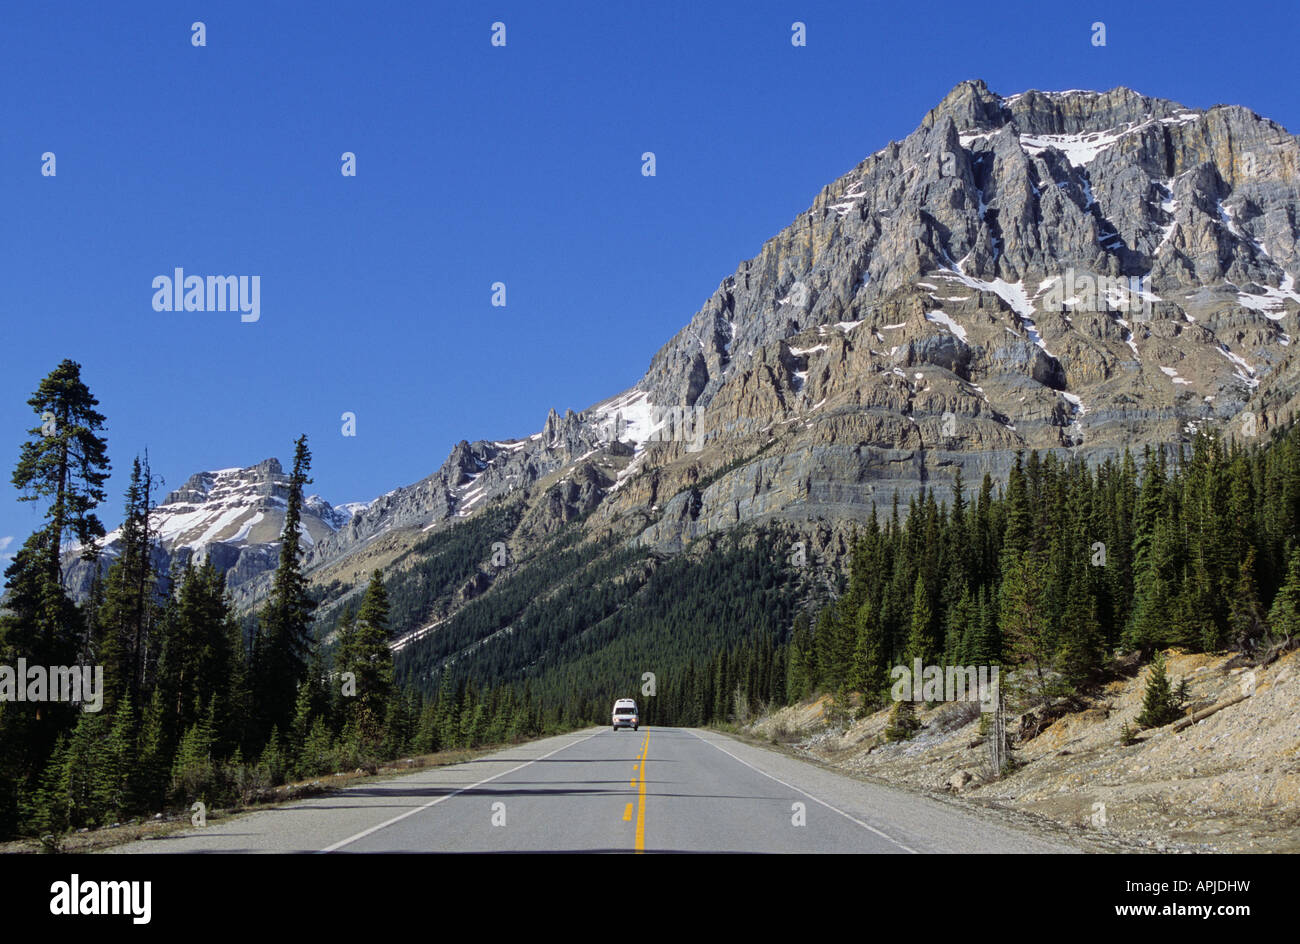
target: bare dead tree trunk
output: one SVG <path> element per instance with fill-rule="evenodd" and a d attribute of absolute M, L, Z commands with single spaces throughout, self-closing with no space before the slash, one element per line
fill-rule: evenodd
<path fill-rule="evenodd" d="M 999 778 L 1008 761 L 1008 750 L 1005 717 L 1005 710 L 1001 687 L 998 686 L 997 699 L 988 740 L 989 750 L 989 761 L 993 779 Z"/>

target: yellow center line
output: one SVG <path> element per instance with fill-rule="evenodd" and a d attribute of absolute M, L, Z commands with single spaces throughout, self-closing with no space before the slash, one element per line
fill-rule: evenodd
<path fill-rule="evenodd" d="M 646 768 L 645 758 L 648 754 L 649 730 L 646 736 L 643 746 L 642 760 L 640 765 L 639 794 L 637 809 L 637 819 L 635 843 L 635 852 L 641 855 L 644 851 L 645 814 L 646 798 L 645 766 Z"/>
<path fill-rule="evenodd" d="M 623 821 L 628 822 L 632 819 L 633 808 L 634 804 L 630 802 L 626 804 Z"/>

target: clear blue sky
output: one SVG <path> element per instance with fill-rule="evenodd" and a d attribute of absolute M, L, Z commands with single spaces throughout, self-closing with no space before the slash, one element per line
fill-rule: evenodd
<path fill-rule="evenodd" d="M 115 526 L 132 457 L 146 448 L 169 490 L 195 471 L 290 457 L 292 439 L 307 432 L 315 456 L 313 489 L 332 501 L 365 500 L 433 472 L 458 439 L 521 437 L 540 429 L 549 407 L 581 409 L 636 382 L 652 356 L 739 263 L 807 207 L 821 187 L 891 140 L 903 138 L 957 81 L 983 77 L 995 92 L 1126 86 L 1196 107 L 1239 102 L 1295 131 L 1300 125 L 1294 78 L 1300 11 L 1292 2 L 946 3 L 689 2 L 621 3 L 95 3 L 8 4 L 0 28 L 0 466 L 0 554 L 11 553 L 40 521 L 36 504 L 19 504 L 8 480 L 32 416 L 24 401 L 60 359 L 75 358 L 105 414 L 114 472 L 102 518 Z M 154 312 L 152 279 L 179 266 L 189 274 L 261 276 L 261 320 L 247 325 L 231 312 Z M 507 283 L 507 308 L 490 306 L 490 284 Z M 340 175 L 341 152 L 356 152 L 358 176 Z M 340 435 L 342 412 L 357 413 L 357 438 Z M 791 46 L 793 21 L 807 23 L 807 48 Z M 207 47 L 191 46 L 192 21 L 206 22 Z M 657 153 L 657 177 L 642 177 L 640 155 Z M 57 178 L 40 176 L 43 152 L 56 153 Z M 506 23 L 506 47 L 489 44 L 493 21 Z M 1090 25 L 1105 22 L 1107 46 L 1094 47 Z"/>

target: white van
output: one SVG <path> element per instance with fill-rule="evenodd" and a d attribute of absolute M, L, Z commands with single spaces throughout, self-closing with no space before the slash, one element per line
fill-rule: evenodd
<path fill-rule="evenodd" d="M 634 699 L 618 699 L 614 705 L 612 716 L 613 730 L 618 731 L 620 727 L 629 727 L 636 731 L 639 725 L 639 717 L 637 707 Z"/>

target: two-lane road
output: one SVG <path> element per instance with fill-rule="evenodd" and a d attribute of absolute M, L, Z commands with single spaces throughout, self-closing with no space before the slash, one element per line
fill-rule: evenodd
<path fill-rule="evenodd" d="M 1078 850 L 964 813 L 942 803 L 857 780 L 776 752 L 740 742 L 708 730 L 661 728 L 615 732 L 604 728 L 550 738 L 455 765 L 347 788 L 334 793 L 119 847 L 113 852 L 643 852 L 871 852 L 875 853 L 1068 852 Z"/>

